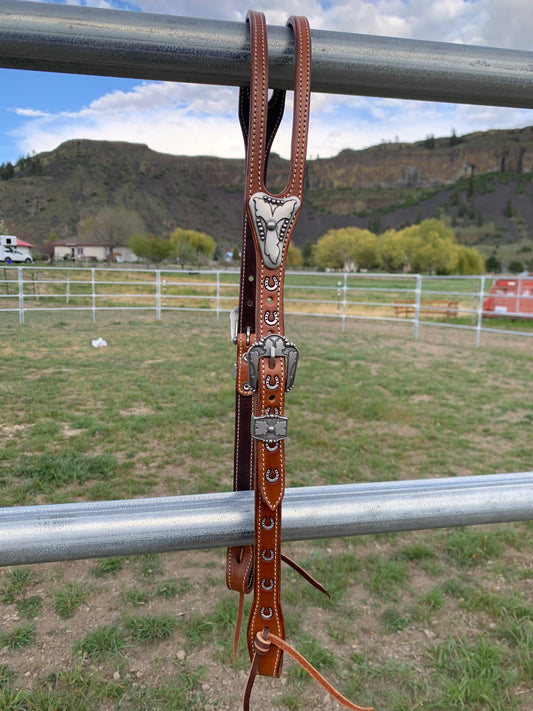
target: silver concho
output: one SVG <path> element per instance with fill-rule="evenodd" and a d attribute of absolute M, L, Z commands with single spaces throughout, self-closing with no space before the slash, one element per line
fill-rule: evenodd
<path fill-rule="evenodd" d="M 265 277 L 264 284 L 265 289 L 272 292 L 276 290 L 278 290 L 277 289 L 279 285 L 279 281 L 277 277 L 275 276 L 271 276 L 273 277 Z"/>
<path fill-rule="evenodd" d="M 275 483 L 279 480 L 280 474 L 278 469 L 274 469 L 274 473 L 272 475 L 272 469 L 268 468 L 265 474 L 265 479 L 270 483 Z"/>
<path fill-rule="evenodd" d="M 283 247 L 290 226 L 301 204 L 299 199 L 295 197 L 278 198 L 259 192 L 251 196 L 249 203 L 250 211 L 258 239 L 264 264 L 267 268 L 274 269 L 280 267 L 282 261 Z"/>
<path fill-rule="evenodd" d="M 272 618 L 274 613 L 273 614 L 273 609 L 270 607 L 266 607 L 266 609 L 263 605 L 260 610 L 260 614 L 263 619 L 267 620 Z"/>
<path fill-rule="evenodd" d="M 273 444 L 278 442 L 287 436 L 288 418 L 280 416 L 268 415 L 261 417 L 252 415 L 252 422 L 251 433 L 253 438 L 264 441 L 269 444 Z"/>
<path fill-rule="evenodd" d="M 265 591 L 269 591 L 273 589 L 274 585 L 274 580 L 271 578 L 267 580 L 266 578 L 262 578 L 262 579 L 260 583 L 261 588 Z"/>
<path fill-rule="evenodd" d="M 280 381 L 279 376 L 275 375 L 273 381 L 271 375 L 268 375 L 265 379 L 265 385 L 267 389 L 271 390 L 275 390 L 279 387 Z"/>
<path fill-rule="evenodd" d="M 266 311 L 264 315 L 265 324 L 269 326 L 273 326 L 277 324 L 279 320 L 279 315 L 278 311 L 274 310 L 271 315 L 271 311 Z"/>

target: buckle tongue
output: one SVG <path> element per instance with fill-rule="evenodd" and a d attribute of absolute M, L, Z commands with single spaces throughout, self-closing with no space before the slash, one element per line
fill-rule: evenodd
<path fill-rule="evenodd" d="M 238 322 L 239 308 L 237 305 L 230 313 L 230 317 L 231 341 L 236 345 L 238 338 Z"/>

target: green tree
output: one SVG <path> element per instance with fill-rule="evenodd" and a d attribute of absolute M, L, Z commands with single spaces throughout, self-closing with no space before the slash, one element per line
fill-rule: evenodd
<path fill-rule="evenodd" d="M 79 234 L 87 239 L 104 246 L 108 249 L 108 260 L 113 262 L 113 252 L 116 247 L 128 244 L 133 235 L 144 231 L 144 225 L 141 217 L 137 212 L 118 206 L 109 206 L 100 210 L 97 214 L 88 216 L 79 223 Z"/>
<path fill-rule="evenodd" d="M 357 269 L 374 269 L 379 265 L 379 261 L 377 251 L 377 239 L 376 235 L 368 230 L 358 230 L 356 236 L 356 248 L 355 253 Z"/>
<path fill-rule="evenodd" d="M 136 256 L 149 262 L 157 265 L 167 259 L 174 254 L 174 248 L 172 244 L 168 239 L 152 234 L 137 233 L 131 237 L 128 246 Z"/>
<path fill-rule="evenodd" d="M 378 264 L 377 249 L 377 237 L 369 231 L 354 227 L 330 230 L 318 240 L 313 253 L 313 260 L 316 266 L 324 268 L 341 269 L 352 269 L 373 268 Z"/>
<path fill-rule="evenodd" d="M 459 246 L 457 262 L 456 273 L 463 275 L 475 275 L 484 274 L 486 270 L 485 261 L 480 253 L 477 249 L 470 247 Z"/>
<path fill-rule="evenodd" d="M 381 216 L 378 214 L 374 214 L 376 215 L 371 215 L 368 219 L 368 230 L 377 235 L 379 235 L 383 232 L 381 220 Z"/>
<path fill-rule="evenodd" d="M 315 244 L 308 242 L 304 245 L 302 252 L 303 257 L 305 266 L 312 266 L 314 262 L 314 258 L 313 256 Z"/>
<path fill-rule="evenodd" d="M 286 261 L 287 267 L 294 268 L 300 267 L 304 265 L 304 260 L 302 250 L 297 247 L 291 242 L 289 244 Z"/>
<path fill-rule="evenodd" d="M 500 273 L 502 269 L 501 261 L 498 258 L 495 251 L 493 251 L 486 261 L 486 268 L 488 272 L 495 273 Z"/>
<path fill-rule="evenodd" d="M 15 172 L 13 164 L 10 162 L 0 164 L 0 180 L 6 181 L 12 178 Z"/>
<path fill-rule="evenodd" d="M 513 274 L 518 274 L 524 271 L 524 267 L 523 263 L 519 260 L 514 259 L 510 262 L 508 266 L 509 272 Z"/>
<path fill-rule="evenodd" d="M 459 138 L 456 134 L 455 129 L 452 129 L 452 133 L 449 140 L 449 146 L 452 147 L 461 143 L 464 141 L 464 138 L 460 137 Z"/>
<path fill-rule="evenodd" d="M 410 266 L 411 271 L 425 273 L 450 274 L 454 272 L 457 266 L 458 252 L 458 247 L 454 233 L 440 220 L 434 218 L 424 220 L 419 224 L 403 229 L 401 233 L 405 240 L 406 253 Z"/>
<path fill-rule="evenodd" d="M 209 259 L 213 256 L 216 245 L 215 240 L 209 235 L 205 233 L 193 230 L 188 230 L 181 228 L 177 228 L 170 236 L 170 241 L 173 246 L 174 250 L 179 262 L 183 265 L 186 263 L 192 263 L 197 264 L 203 259 Z"/>
<path fill-rule="evenodd" d="M 46 255 L 52 262 L 54 259 L 54 245 L 60 238 L 58 234 L 54 230 L 50 230 L 47 238 L 43 241 L 42 250 L 43 254 Z"/>
<path fill-rule="evenodd" d="M 401 233 L 393 229 L 385 231 L 378 239 L 377 244 L 377 254 L 381 267 L 388 272 L 395 272 L 402 271 L 407 258 L 406 251 L 406 243 Z"/>

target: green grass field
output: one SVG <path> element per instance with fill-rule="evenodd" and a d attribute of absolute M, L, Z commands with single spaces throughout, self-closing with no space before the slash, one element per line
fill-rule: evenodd
<path fill-rule="evenodd" d="M 90 313 L 28 314 L 23 326 L 14 313 L 1 315 L 1 352 L 0 490 L 2 506 L 221 491 L 230 490 L 233 441 L 234 353 L 225 316 L 173 312 L 158 321 L 147 317 L 99 313 L 94 324 Z M 522 523 L 289 544 L 287 551 L 327 585 L 332 597 L 330 602 L 286 569 L 282 590 L 288 638 L 350 698 L 383 711 L 464 709 L 469 711 L 533 709 L 533 665 L 532 524 Z M 424 327 L 415 342 L 410 324 L 349 322 L 344 333 L 334 320 L 287 318 L 286 332 L 301 350 L 295 389 L 286 396 L 290 435 L 286 447 L 289 486 L 515 472 L 531 470 L 533 407 L 529 390 L 531 362 L 529 340 L 488 335 L 476 350 L 471 333 Z M 224 550 L 213 550 L 17 567 L 0 570 L 0 710 L 70 711 L 216 709 L 238 709 L 249 662 L 243 648 L 232 664 L 231 647 L 237 600 L 225 589 Z M 259 679 L 254 697 L 264 710 L 316 711 L 336 707 L 288 660 L 282 680 Z M 89 341 L 100 336 L 108 342 L 107 348 L 93 349 Z"/>

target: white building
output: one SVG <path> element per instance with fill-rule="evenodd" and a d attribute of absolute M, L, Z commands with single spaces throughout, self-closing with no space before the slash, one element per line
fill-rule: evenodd
<path fill-rule="evenodd" d="M 54 243 L 54 261 L 101 262 L 109 260 L 110 252 L 109 248 L 103 245 L 74 238 L 63 240 Z M 139 259 L 127 246 L 118 246 L 113 249 L 113 260 L 119 263 L 126 262 L 135 262 Z"/>

